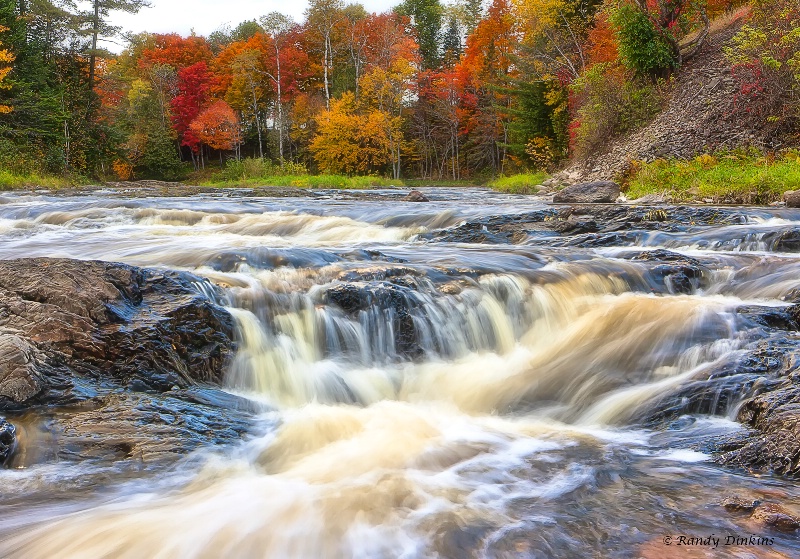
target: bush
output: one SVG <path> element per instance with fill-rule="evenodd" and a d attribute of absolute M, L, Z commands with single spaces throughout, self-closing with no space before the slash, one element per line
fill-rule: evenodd
<path fill-rule="evenodd" d="M 571 86 L 578 107 L 575 121 L 570 128 L 572 152 L 578 157 L 583 157 L 593 152 L 610 140 L 628 131 L 642 126 L 661 110 L 662 102 L 662 94 L 660 84 L 654 84 L 635 78 L 622 68 L 608 64 L 596 64 Z"/>

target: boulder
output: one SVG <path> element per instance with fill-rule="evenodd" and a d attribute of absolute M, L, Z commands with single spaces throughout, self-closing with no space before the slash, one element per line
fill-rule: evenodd
<path fill-rule="evenodd" d="M 85 389 L 87 382 L 75 382 L 80 378 L 144 390 L 168 391 L 173 387 L 183 388 L 200 382 L 217 383 L 222 380 L 223 370 L 234 349 L 232 317 L 203 294 L 195 285 L 204 280 L 186 273 L 142 269 L 121 264 L 61 259 L 36 258 L 0 261 L 0 409 L 23 409 L 31 405 L 61 404 L 91 397 L 95 388 Z"/>
<path fill-rule="evenodd" d="M 751 519 L 761 525 L 785 532 L 793 532 L 800 529 L 800 519 L 779 505 L 772 503 L 766 503 L 757 506 L 751 515 Z"/>
<path fill-rule="evenodd" d="M 407 196 L 403 198 L 404 201 L 417 202 L 429 202 L 430 200 L 421 192 L 417 190 L 411 190 Z"/>
<path fill-rule="evenodd" d="M 554 195 L 553 202 L 558 203 L 614 203 L 620 195 L 620 187 L 616 182 L 610 181 L 598 181 L 594 182 L 580 183 L 568 186 Z"/>
<path fill-rule="evenodd" d="M 800 207 L 800 191 L 795 191 L 791 190 L 787 191 L 783 194 L 783 199 L 787 207 L 797 208 Z"/>

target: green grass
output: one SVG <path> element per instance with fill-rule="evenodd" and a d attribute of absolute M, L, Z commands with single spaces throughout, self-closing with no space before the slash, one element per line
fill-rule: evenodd
<path fill-rule="evenodd" d="M 634 170 L 625 195 L 631 200 L 650 194 L 661 194 L 669 196 L 674 201 L 685 202 L 710 199 L 717 203 L 764 204 L 781 200 L 784 191 L 800 189 L 800 155 L 791 151 L 778 159 L 761 157 L 753 154 L 741 155 L 703 155 L 689 161 L 659 160 L 640 166 Z"/>
<path fill-rule="evenodd" d="M 255 187 L 266 186 L 327 189 L 364 189 L 403 186 L 403 181 L 370 176 L 358 176 L 350 177 L 338 175 L 288 175 L 284 176 L 263 177 L 234 180 L 212 180 L 201 183 L 205 186 L 226 187 Z"/>
<path fill-rule="evenodd" d="M 533 194 L 537 193 L 542 182 L 548 178 L 547 174 L 543 172 L 537 172 L 533 173 L 512 175 L 507 177 L 501 177 L 491 181 L 486 185 L 491 189 L 502 192 L 516 194 Z"/>
<path fill-rule="evenodd" d="M 4 170 L 0 170 L 0 190 L 30 189 L 35 188 L 56 189 L 69 187 L 84 183 L 82 180 L 69 179 L 60 176 L 48 175 L 41 175 L 34 173 L 23 175 L 15 174 Z"/>

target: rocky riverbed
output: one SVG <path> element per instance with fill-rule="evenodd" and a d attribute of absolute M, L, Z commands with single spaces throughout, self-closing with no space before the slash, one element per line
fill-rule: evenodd
<path fill-rule="evenodd" d="M 0 555 L 14 557 L 144 556 L 157 552 L 176 557 L 229 553 L 239 556 L 443 556 L 665 556 L 664 535 L 754 534 L 773 540 L 770 545 L 737 544 L 736 551 L 766 557 L 795 555 L 800 447 L 796 356 L 800 345 L 800 210 L 561 203 L 466 189 L 426 189 L 426 204 L 400 200 L 406 193 L 367 192 L 359 198 L 326 191 L 304 198 L 196 194 L 181 197 L 115 198 L 95 193 L 76 196 L 9 195 L 0 206 L 0 476 L 5 508 L 0 536 Z M 699 557 L 729 556 L 708 548 Z"/>

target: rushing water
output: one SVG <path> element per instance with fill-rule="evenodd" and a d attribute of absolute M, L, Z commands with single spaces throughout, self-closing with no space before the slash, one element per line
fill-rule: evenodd
<path fill-rule="evenodd" d="M 221 300 L 237 321 L 241 347 L 227 375 L 228 389 L 264 405 L 256 435 L 234 447 L 200 451 L 154 477 L 98 469 L 79 463 L 39 463 L 0 472 L 6 509 L 0 513 L 0 557 L 165 557 L 791 557 L 800 555 L 800 543 L 780 533 L 770 547 L 697 548 L 685 555 L 663 545 L 664 536 L 763 535 L 764 531 L 718 506 L 723 494 L 792 503 L 800 490 L 781 478 L 747 476 L 712 464 L 701 441 L 740 429 L 733 419 L 745 389 L 726 395 L 727 405 L 713 405 L 714 415 L 687 415 L 660 427 L 640 420 L 666 395 L 738 357 L 759 335 L 734 312 L 741 304 L 780 305 L 797 287 L 800 257 L 772 252 L 768 236 L 800 225 L 800 212 L 752 210 L 743 224 L 698 227 L 683 233 L 639 232 L 626 248 L 569 248 L 541 238 L 515 245 L 454 244 L 421 240 L 421 234 L 483 216 L 528 212 L 546 207 L 535 199 L 502 196 L 478 190 L 433 190 L 431 204 L 371 200 L 219 198 L 207 196 L 161 199 L 8 197 L 0 204 L 0 258 L 47 256 L 105 260 L 194 271 L 222 288 Z M 645 247 L 665 247 L 700 260 L 712 274 L 703 288 L 689 295 L 674 295 L 647 264 L 625 255 Z M 25 494 L 45 496 L 30 503 Z"/>

